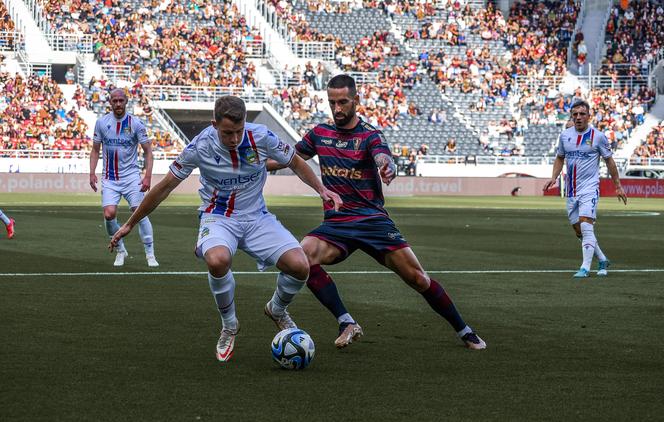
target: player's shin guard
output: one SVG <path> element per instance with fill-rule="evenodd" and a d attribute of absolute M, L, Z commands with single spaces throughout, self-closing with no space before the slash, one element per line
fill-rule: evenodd
<path fill-rule="evenodd" d="M 111 220 L 105 220 L 105 226 L 109 237 L 111 237 L 118 231 L 120 227 L 118 223 L 116 218 L 115 218 Z M 124 251 L 125 249 L 124 243 L 122 239 L 118 242 L 118 244 L 117 249 L 120 251 Z"/>
<path fill-rule="evenodd" d="M 597 241 L 594 232 L 594 228 L 593 224 L 585 222 L 581 222 L 580 226 L 582 234 L 582 244 L 583 262 L 581 268 L 589 270 L 592 263 L 592 259 L 595 252 Z"/>
<path fill-rule="evenodd" d="M 153 231 L 151 223 L 147 216 L 138 222 L 139 229 L 139 233 L 143 243 L 146 255 L 154 255 L 153 235 Z"/>
<path fill-rule="evenodd" d="M 467 327 L 465 322 L 457 310 L 454 304 L 442 286 L 435 280 L 431 278 L 429 288 L 420 294 L 422 295 L 432 308 L 435 311 L 447 320 L 457 333 L 463 332 Z"/>
<path fill-rule="evenodd" d="M 224 328 L 231 329 L 237 328 L 237 322 L 234 299 L 235 281 L 232 272 L 229 270 L 224 276 L 217 278 L 208 272 L 208 279 L 210 288 L 218 308 L 222 322 Z"/>
<path fill-rule="evenodd" d="M 319 265 L 315 265 L 310 267 L 309 277 L 307 281 L 307 286 L 319 301 L 322 304 L 338 319 L 341 316 L 348 313 L 344 305 L 334 282 L 327 272 Z"/>
<path fill-rule="evenodd" d="M 277 277 L 277 285 L 271 301 L 271 311 L 276 315 L 282 315 L 287 307 L 292 301 L 297 293 L 302 289 L 306 281 L 304 280 L 299 280 L 287 274 L 280 272 Z"/>
<path fill-rule="evenodd" d="M 601 249 L 599 245 L 598 241 L 596 241 L 594 252 L 595 256 L 597 257 L 599 261 L 605 261 L 608 259 L 607 258 Z M 583 235 L 581 234 L 582 235 L 577 235 L 577 239 L 578 238 L 580 242 L 583 242 Z"/>

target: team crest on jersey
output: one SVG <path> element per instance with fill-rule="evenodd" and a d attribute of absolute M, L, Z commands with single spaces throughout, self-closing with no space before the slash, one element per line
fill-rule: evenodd
<path fill-rule="evenodd" d="M 354 146 L 354 150 L 359 150 L 362 140 L 359 138 L 353 138 L 352 141 Z"/>
<path fill-rule="evenodd" d="M 221 157 L 219 155 L 215 155 L 214 158 L 217 164 L 221 163 L 220 162 Z"/>
<path fill-rule="evenodd" d="M 110 130 L 111 126 L 112 125 L 107 125 L 107 130 Z"/>
<path fill-rule="evenodd" d="M 246 159 L 248 163 L 250 163 L 257 164 L 259 161 L 256 152 L 252 149 L 248 149 L 246 153 Z"/>

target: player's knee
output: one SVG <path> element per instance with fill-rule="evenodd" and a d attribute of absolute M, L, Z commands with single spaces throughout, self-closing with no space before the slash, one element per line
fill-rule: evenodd
<path fill-rule="evenodd" d="M 410 271 L 403 278 L 404 280 L 409 286 L 418 291 L 424 291 L 429 287 L 430 279 L 424 271 L 417 269 Z"/>
<path fill-rule="evenodd" d="M 116 217 L 116 210 L 114 209 L 104 209 L 104 218 L 109 221 L 115 219 Z"/>
<path fill-rule="evenodd" d="M 302 248 L 295 248 L 286 252 L 279 261 L 277 267 L 285 273 L 299 280 L 307 280 L 309 273 L 309 262 Z"/>
<path fill-rule="evenodd" d="M 231 265 L 231 259 L 223 254 L 214 252 L 208 251 L 205 256 L 205 260 L 208 267 L 209 272 L 215 277 L 221 277 L 225 275 L 230 269 Z"/>

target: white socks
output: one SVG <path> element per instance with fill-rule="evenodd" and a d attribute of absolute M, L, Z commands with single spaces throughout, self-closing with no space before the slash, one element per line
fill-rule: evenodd
<path fill-rule="evenodd" d="M 582 235 L 582 244 L 583 262 L 581 268 L 585 269 L 589 271 L 592 263 L 592 259 L 597 245 L 597 240 L 594 234 L 594 228 L 592 224 L 585 222 L 581 222 L 580 226 Z"/>
<path fill-rule="evenodd" d="M 237 329 L 237 319 L 235 311 L 234 295 L 235 281 L 232 272 L 229 270 L 226 275 L 217 278 L 208 273 L 208 279 L 211 291 L 213 295 L 219 311 L 222 320 L 223 328 L 233 329 Z"/>
<path fill-rule="evenodd" d="M 271 300 L 271 310 L 274 315 L 283 315 L 287 306 L 291 303 L 296 294 L 300 291 L 305 284 L 307 280 L 299 280 L 282 272 L 280 272 L 277 277 L 277 286 Z"/>
<path fill-rule="evenodd" d="M 337 320 L 339 324 L 346 323 L 352 324 L 356 323 L 355 321 L 349 313 L 345 313 L 338 317 Z"/>
<path fill-rule="evenodd" d="M 114 234 L 118 231 L 120 227 L 117 221 L 117 218 L 115 218 L 111 220 L 105 220 L 105 224 L 108 235 L 112 238 Z M 120 240 L 117 247 L 118 251 L 126 251 L 123 240 L 121 238 Z"/>
<path fill-rule="evenodd" d="M 147 255 L 154 255 L 153 235 L 153 231 L 152 226 L 148 217 L 144 217 L 138 224 L 139 232 L 141 238 L 144 245 L 145 253 Z"/>

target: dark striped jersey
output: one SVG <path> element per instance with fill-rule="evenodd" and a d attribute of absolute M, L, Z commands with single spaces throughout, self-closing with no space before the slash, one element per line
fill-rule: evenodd
<path fill-rule="evenodd" d="M 326 187 L 340 195 L 344 203 L 337 213 L 331 205 L 324 204 L 324 221 L 342 222 L 355 221 L 378 216 L 388 216 L 387 212 L 384 208 L 384 200 L 380 176 L 374 158 L 379 152 L 392 156 L 382 132 L 362 120 L 352 130 L 337 129 L 334 125 L 322 124 L 318 125 L 308 132 L 296 146 L 297 152 L 310 157 L 318 155 L 322 181 Z"/>

